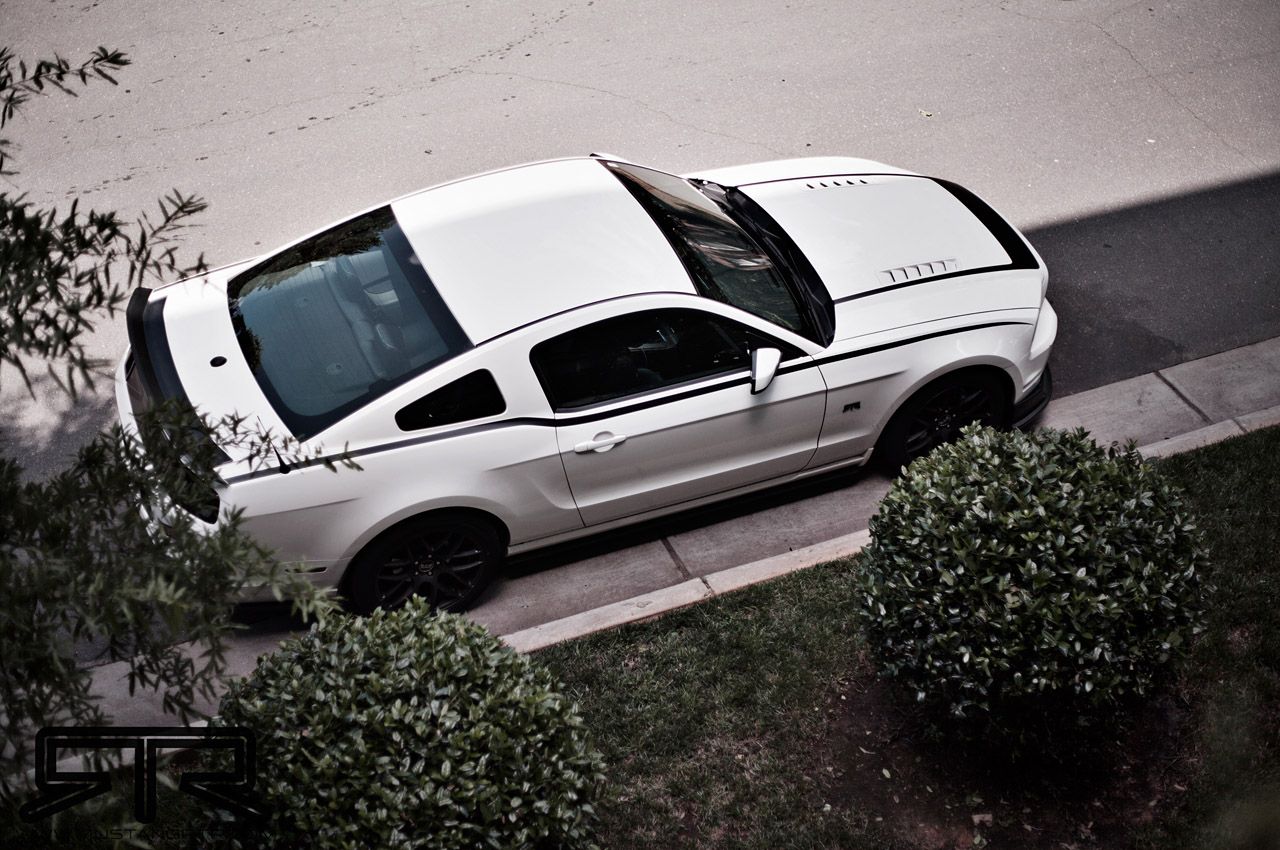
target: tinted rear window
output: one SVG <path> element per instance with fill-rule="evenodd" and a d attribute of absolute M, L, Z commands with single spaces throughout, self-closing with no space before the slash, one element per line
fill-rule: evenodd
<path fill-rule="evenodd" d="M 230 310 L 242 351 L 258 382 L 282 420 L 298 439 L 314 435 L 378 396 L 472 346 L 445 305 L 397 223 L 389 206 L 351 220 L 285 250 L 232 280 L 228 288 Z"/>

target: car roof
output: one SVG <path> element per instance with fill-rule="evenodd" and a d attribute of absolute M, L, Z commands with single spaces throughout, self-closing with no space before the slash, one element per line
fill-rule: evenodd
<path fill-rule="evenodd" d="M 696 293 L 691 280 L 663 233 L 624 187 L 597 159 L 581 158 L 535 163 L 472 177 L 428 189 L 393 202 L 391 207 L 415 252 L 461 327 L 475 344 L 564 311 L 613 298 L 651 292 Z"/>

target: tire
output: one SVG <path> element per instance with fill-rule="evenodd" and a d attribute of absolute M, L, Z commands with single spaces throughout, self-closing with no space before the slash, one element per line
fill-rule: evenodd
<path fill-rule="evenodd" d="M 1000 378 L 989 372 L 973 371 L 947 375 L 928 384 L 911 397 L 898 411 L 886 427 L 877 444 L 876 455 L 893 474 L 915 459 L 928 453 L 938 446 L 958 438 L 963 427 L 974 422 L 1000 428 L 1009 427 L 1010 411 L 1009 400 Z"/>
<path fill-rule="evenodd" d="M 474 602 L 490 583 L 505 553 L 505 548 L 495 527 L 484 520 L 467 516 L 441 514 L 409 520 L 389 530 L 369 544 L 353 562 L 347 573 L 345 592 L 348 607 L 356 613 L 367 614 L 380 607 L 392 609 L 399 607 L 413 594 L 425 596 L 435 610 L 454 612 L 465 610 Z"/>

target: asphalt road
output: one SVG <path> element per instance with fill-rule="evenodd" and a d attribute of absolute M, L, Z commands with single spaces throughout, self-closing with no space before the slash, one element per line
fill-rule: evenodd
<path fill-rule="evenodd" d="M 171 186 L 202 193 L 212 206 L 186 242 L 216 264 L 256 253 L 365 206 L 437 181 L 509 163 L 602 149 L 678 171 L 740 161 L 848 152 L 950 177 L 972 186 L 1028 231 L 1052 266 L 1052 293 L 1064 321 L 1055 363 L 1060 392 L 1070 392 L 1279 333 L 1280 108 L 1280 7 L 1273 2 L 1067 2 L 826 4 L 630 2 L 287 3 L 276 0 L 195 5 L 139 0 L 50 5 L 11 1 L 1 4 L 8 39 L 24 57 L 58 51 L 76 59 L 100 43 L 126 50 L 134 60 L 117 87 L 97 85 L 78 98 L 37 99 L 8 129 L 21 173 L 10 185 L 38 204 L 65 205 L 74 197 L 99 207 L 140 212 Z M 28 405 L 5 374 L 7 435 L 42 473 L 110 415 L 108 398 L 70 406 L 53 392 Z M 92 343 L 107 358 L 124 347 L 122 322 L 104 323 Z"/>
<path fill-rule="evenodd" d="M 143 211 L 172 186 L 204 195 L 211 207 L 185 242 L 216 264 L 258 253 L 358 209 L 438 181 L 521 161 L 604 150 L 678 172 L 741 161 L 823 154 L 860 155 L 951 178 L 972 187 L 1027 231 L 1050 263 L 1062 328 L 1054 365 L 1061 394 L 1279 334 L 1280 6 L 1272 0 L 1139 0 L 1069 0 L 828 2 L 625 0 L 287 2 L 260 0 L 197 4 L 128 0 L 67 3 L 2 0 L 3 40 L 26 58 L 57 52 L 78 60 L 100 43 L 127 51 L 133 60 L 116 87 L 96 84 L 80 96 L 37 99 L 6 129 L 20 174 L 5 185 L 38 204 Z M 70 402 L 40 386 L 36 403 L 25 399 L 11 372 L 2 375 L 3 438 L 37 476 L 48 473 L 111 415 L 109 397 Z M 125 345 L 122 320 L 103 323 L 91 343 L 105 357 L 116 357 Z"/>

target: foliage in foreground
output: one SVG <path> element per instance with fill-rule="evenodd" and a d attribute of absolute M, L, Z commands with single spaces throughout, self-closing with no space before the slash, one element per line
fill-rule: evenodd
<path fill-rule="evenodd" d="M 1207 577 L 1215 587 L 1206 629 L 1163 697 L 1186 710 L 1189 721 L 1179 738 L 1159 744 L 1157 771 L 1173 773 L 1162 798 L 1143 793 L 1123 807 L 1114 795 L 1096 796 L 1108 782 L 1124 786 L 1124 774 L 1103 765 L 1102 783 L 1097 773 L 1034 771 L 1026 794 L 1009 795 L 1008 768 L 1001 765 L 997 779 L 984 780 L 950 743 L 920 740 L 905 708 L 881 715 L 884 735 L 897 739 L 908 755 L 904 764 L 890 762 L 865 730 L 865 704 L 850 709 L 841 696 L 877 687 L 855 662 L 862 646 L 846 615 L 857 597 L 849 561 L 834 562 L 728 595 L 661 618 L 542 650 L 536 656 L 582 705 L 584 720 L 607 761 L 611 791 L 601 802 L 600 844 L 612 848 L 852 848 L 922 850 L 940 846 L 939 832 L 925 832 L 919 841 L 894 833 L 918 823 L 940 830 L 971 828 L 971 814 L 995 813 L 990 846 L 1059 849 L 1064 845 L 1162 849 L 1240 850 L 1280 846 L 1274 813 L 1280 810 L 1280 557 L 1280 429 L 1271 429 L 1162 461 L 1159 468 L 1183 489 L 1201 521 L 1213 556 Z M 22 823 L 0 822 L 0 849 L 43 850 L 100 842 L 105 820 L 81 805 L 67 812 L 55 839 Z M 159 821 L 135 833 L 162 850 L 187 850 L 203 802 L 162 789 Z M 1064 831 L 1026 832 L 1021 824 L 1041 827 L 1054 810 L 1069 816 L 1110 812 L 1110 829 L 1093 839 L 1082 839 L 1069 820 Z M 832 738 L 834 710 L 848 718 L 849 750 L 868 763 L 862 786 L 850 786 L 847 755 Z M 939 796 L 933 813 L 904 809 L 912 794 Z M 955 771 L 963 781 L 944 788 L 912 776 L 912 769 L 945 779 Z M 1116 750 L 1119 763 L 1141 771 L 1143 752 Z M 883 784 L 879 806 L 865 794 L 871 784 Z M 114 797 L 121 808 L 131 805 L 127 786 Z"/>
<path fill-rule="evenodd" d="M 232 416 L 213 423 L 178 400 L 158 404 L 141 418 L 137 432 L 114 428 L 82 449 L 70 468 L 45 482 L 26 482 L 18 459 L 0 456 L 0 727 L 6 745 L 0 752 L 0 798 L 24 787 L 36 730 L 54 724 L 100 725 L 107 720 L 90 693 L 90 672 L 76 659 L 77 646 L 101 645 L 103 661 L 129 659 L 129 685 L 159 689 L 166 709 L 187 720 L 197 695 L 211 696 L 225 668 L 224 645 L 232 602 L 243 588 L 265 586 L 296 599 L 303 614 L 325 607 L 308 582 L 285 570 L 240 531 L 238 515 L 227 516 L 214 533 L 202 533 L 179 521 L 167 529 L 149 519 L 172 515 L 175 504 L 210 498 L 218 481 L 213 467 L 220 459 L 206 435 L 240 445 L 252 458 L 276 457 L 271 436 L 247 428 Z M 126 221 L 113 211 L 40 209 L 20 195 L 0 191 L 0 369 L 16 375 L 34 397 L 30 368 L 42 366 L 51 382 L 73 397 L 102 377 L 102 365 L 88 357 L 83 338 L 101 320 L 117 314 L 132 287 L 184 277 L 204 269 L 203 259 L 181 262 L 174 241 L 205 202 L 175 191 L 159 203 L 159 214 Z M 129 64 L 124 54 L 101 47 L 78 67 L 59 56 L 27 65 L 0 47 L 0 129 L 33 97 L 51 88 L 66 92 L 97 77 L 114 83 L 111 73 Z M 8 142 L 0 138 L 0 173 L 11 176 Z M 194 659 L 175 643 L 190 639 L 200 641 L 202 653 Z M 295 445 L 278 444 L 286 457 L 300 458 Z"/>
<path fill-rule="evenodd" d="M 426 601 L 416 596 L 396 612 L 377 611 L 367 618 L 333 617 L 262 660 L 249 679 L 236 683 L 222 701 L 218 723 L 253 728 L 258 740 L 259 789 L 270 814 L 265 828 L 249 825 L 236 847 L 380 848 L 587 847 L 596 816 L 592 801 L 602 779 L 600 758 L 589 745 L 577 705 L 563 696 L 546 670 L 508 648 L 482 628 L 457 615 L 432 613 Z"/>
<path fill-rule="evenodd" d="M 1204 527 L 1213 557 L 1205 578 L 1215 586 L 1204 632 L 1162 696 L 1189 712 L 1185 737 L 1161 744 L 1158 770 L 1175 772 L 1166 797 L 1140 796 L 1127 802 L 1097 793 L 1124 782 L 1122 771 L 1032 770 L 1025 796 L 1009 788 L 1007 765 L 986 780 L 954 742 L 921 740 L 907 705 L 882 716 L 884 730 L 909 753 L 905 764 L 894 764 L 863 730 L 872 728 L 859 710 L 847 714 L 850 751 L 870 765 L 858 791 L 883 782 L 879 803 L 852 791 L 830 711 L 847 707 L 841 695 L 875 687 L 855 662 L 862 646 L 846 615 L 859 597 L 854 577 L 862 557 L 813 568 L 641 624 L 553 647 L 537 655 L 580 701 L 594 739 L 605 754 L 614 792 L 602 805 L 601 844 L 614 848 L 725 848 L 824 847 L 922 850 L 945 845 L 940 835 L 973 833 L 971 815 L 996 812 L 992 846 L 1051 848 L 1096 845 L 1072 829 L 1104 812 L 1117 819 L 1097 846 L 1155 849 L 1178 847 L 1236 850 L 1275 846 L 1280 833 L 1251 830 L 1250 816 L 1280 810 L 1280 554 L 1280 429 L 1272 429 L 1160 462 L 1157 467 L 1183 490 Z M 904 770 L 961 780 L 947 788 L 903 781 Z M 1039 828 L 1053 811 L 1069 818 L 1063 831 L 1026 832 L 1023 823 Z M 1112 754 L 1121 766 L 1141 771 L 1142 753 L 1120 748 Z M 912 795 L 939 798 L 934 812 L 908 807 Z M 918 819 L 940 831 L 912 834 Z"/>
<path fill-rule="evenodd" d="M 859 564 L 860 614 L 882 672 L 911 688 L 920 702 L 935 705 L 985 731 L 1000 730 L 1018 740 L 1068 718 L 1081 728 L 1107 721 L 1129 698 L 1146 695 L 1171 658 L 1182 654 L 1203 625 L 1202 575 L 1207 565 L 1206 547 L 1179 490 L 1133 449 L 1100 448 L 1084 431 L 1003 432 L 970 426 L 959 439 L 912 463 L 881 503 L 870 524 L 872 540 Z"/>

